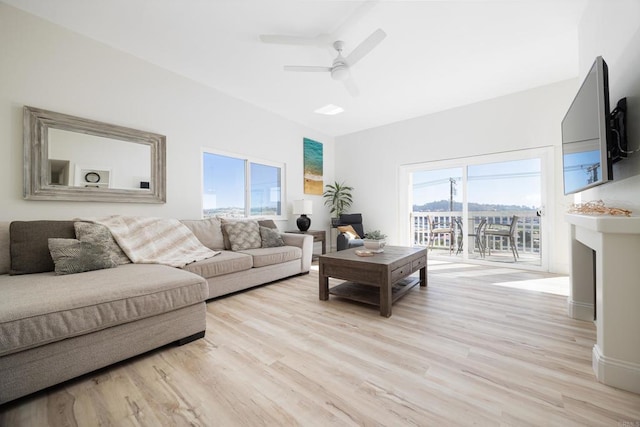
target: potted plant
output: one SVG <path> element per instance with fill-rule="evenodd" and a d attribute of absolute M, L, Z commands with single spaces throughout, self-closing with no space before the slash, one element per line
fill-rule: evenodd
<path fill-rule="evenodd" d="M 386 244 L 386 235 L 378 230 L 375 230 L 366 232 L 363 240 L 365 248 L 371 250 L 375 252 L 383 252 L 383 249 Z"/>
<path fill-rule="evenodd" d="M 353 201 L 351 192 L 353 191 L 353 187 L 345 185 L 344 183 L 338 183 L 337 181 L 333 184 L 328 184 L 325 186 L 326 190 L 323 194 L 325 200 L 324 205 L 326 206 L 330 206 L 330 213 L 336 215 L 332 220 L 332 225 L 339 225 L 339 218 L 342 213 L 351 206 Z"/>

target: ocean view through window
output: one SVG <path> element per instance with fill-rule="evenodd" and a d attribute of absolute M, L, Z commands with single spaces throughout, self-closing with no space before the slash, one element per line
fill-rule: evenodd
<path fill-rule="evenodd" d="M 203 187 L 202 202 L 204 218 L 216 216 L 229 217 L 282 217 L 284 172 L 285 168 L 283 164 L 237 156 L 203 151 Z"/>

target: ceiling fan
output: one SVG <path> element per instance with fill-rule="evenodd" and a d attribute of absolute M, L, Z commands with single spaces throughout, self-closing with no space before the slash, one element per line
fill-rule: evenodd
<path fill-rule="evenodd" d="M 381 29 L 375 31 L 355 48 L 348 56 L 344 57 L 342 53 L 345 45 L 344 41 L 339 39 L 341 33 L 348 27 L 353 25 L 369 12 L 380 0 L 366 0 L 355 9 L 331 34 L 322 33 L 312 37 L 306 37 L 283 35 L 260 35 L 260 40 L 264 43 L 295 45 L 308 45 L 322 47 L 331 45 L 338 53 L 331 66 L 284 66 L 284 71 L 309 72 L 330 72 L 333 79 L 343 81 L 348 92 L 353 96 L 357 96 L 359 92 L 350 74 L 350 67 L 352 67 L 369 53 L 386 37 L 386 33 Z"/>
<path fill-rule="evenodd" d="M 386 37 L 386 33 L 381 29 L 377 29 L 351 52 L 348 56 L 344 57 L 342 53 L 344 46 L 344 42 L 340 40 L 334 42 L 333 47 L 338 52 L 338 56 L 334 59 L 331 67 L 319 66 L 284 66 L 284 70 L 289 71 L 314 72 L 330 72 L 333 79 L 343 81 L 349 77 L 349 68 L 353 66 L 369 53 Z"/>

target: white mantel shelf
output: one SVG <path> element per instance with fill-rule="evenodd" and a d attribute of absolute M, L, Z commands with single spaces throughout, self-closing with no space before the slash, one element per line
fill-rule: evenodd
<path fill-rule="evenodd" d="M 640 216 L 634 216 L 630 217 L 620 216 L 590 215 L 567 214 L 566 217 L 569 223 L 595 232 L 606 233 L 640 234 Z"/>
<path fill-rule="evenodd" d="M 570 317 L 582 320 L 595 321 L 597 332 L 597 341 L 593 348 L 592 357 L 593 369 L 598 380 L 605 384 L 640 394 L 640 285 L 640 217 L 597 216 L 568 214 L 565 219 L 571 224 L 571 291 L 568 301 L 568 313 Z"/>

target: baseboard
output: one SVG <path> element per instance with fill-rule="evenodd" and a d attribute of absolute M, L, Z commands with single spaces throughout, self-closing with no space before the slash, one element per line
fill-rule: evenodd
<path fill-rule="evenodd" d="M 197 333 L 183 338 L 175 342 L 180 346 L 189 343 L 196 340 L 204 337 L 205 335 L 205 331 L 202 331 Z"/>
<path fill-rule="evenodd" d="M 569 297 L 567 301 L 567 308 L 568 316 L 573 319 L 589 321 L 594 321 L 594 317 L 595 309 L 593 304 L 586 303 L 574 301 Z"/>
<path fill-rule="evenodd" d="M 598 381 L 604 384 L 621 389 L 640 394 L 640 364 L 624 361 L 609 357 L 603 355 L 597 343 L 593 348 L 592 355 L 592 366 Z"/>

